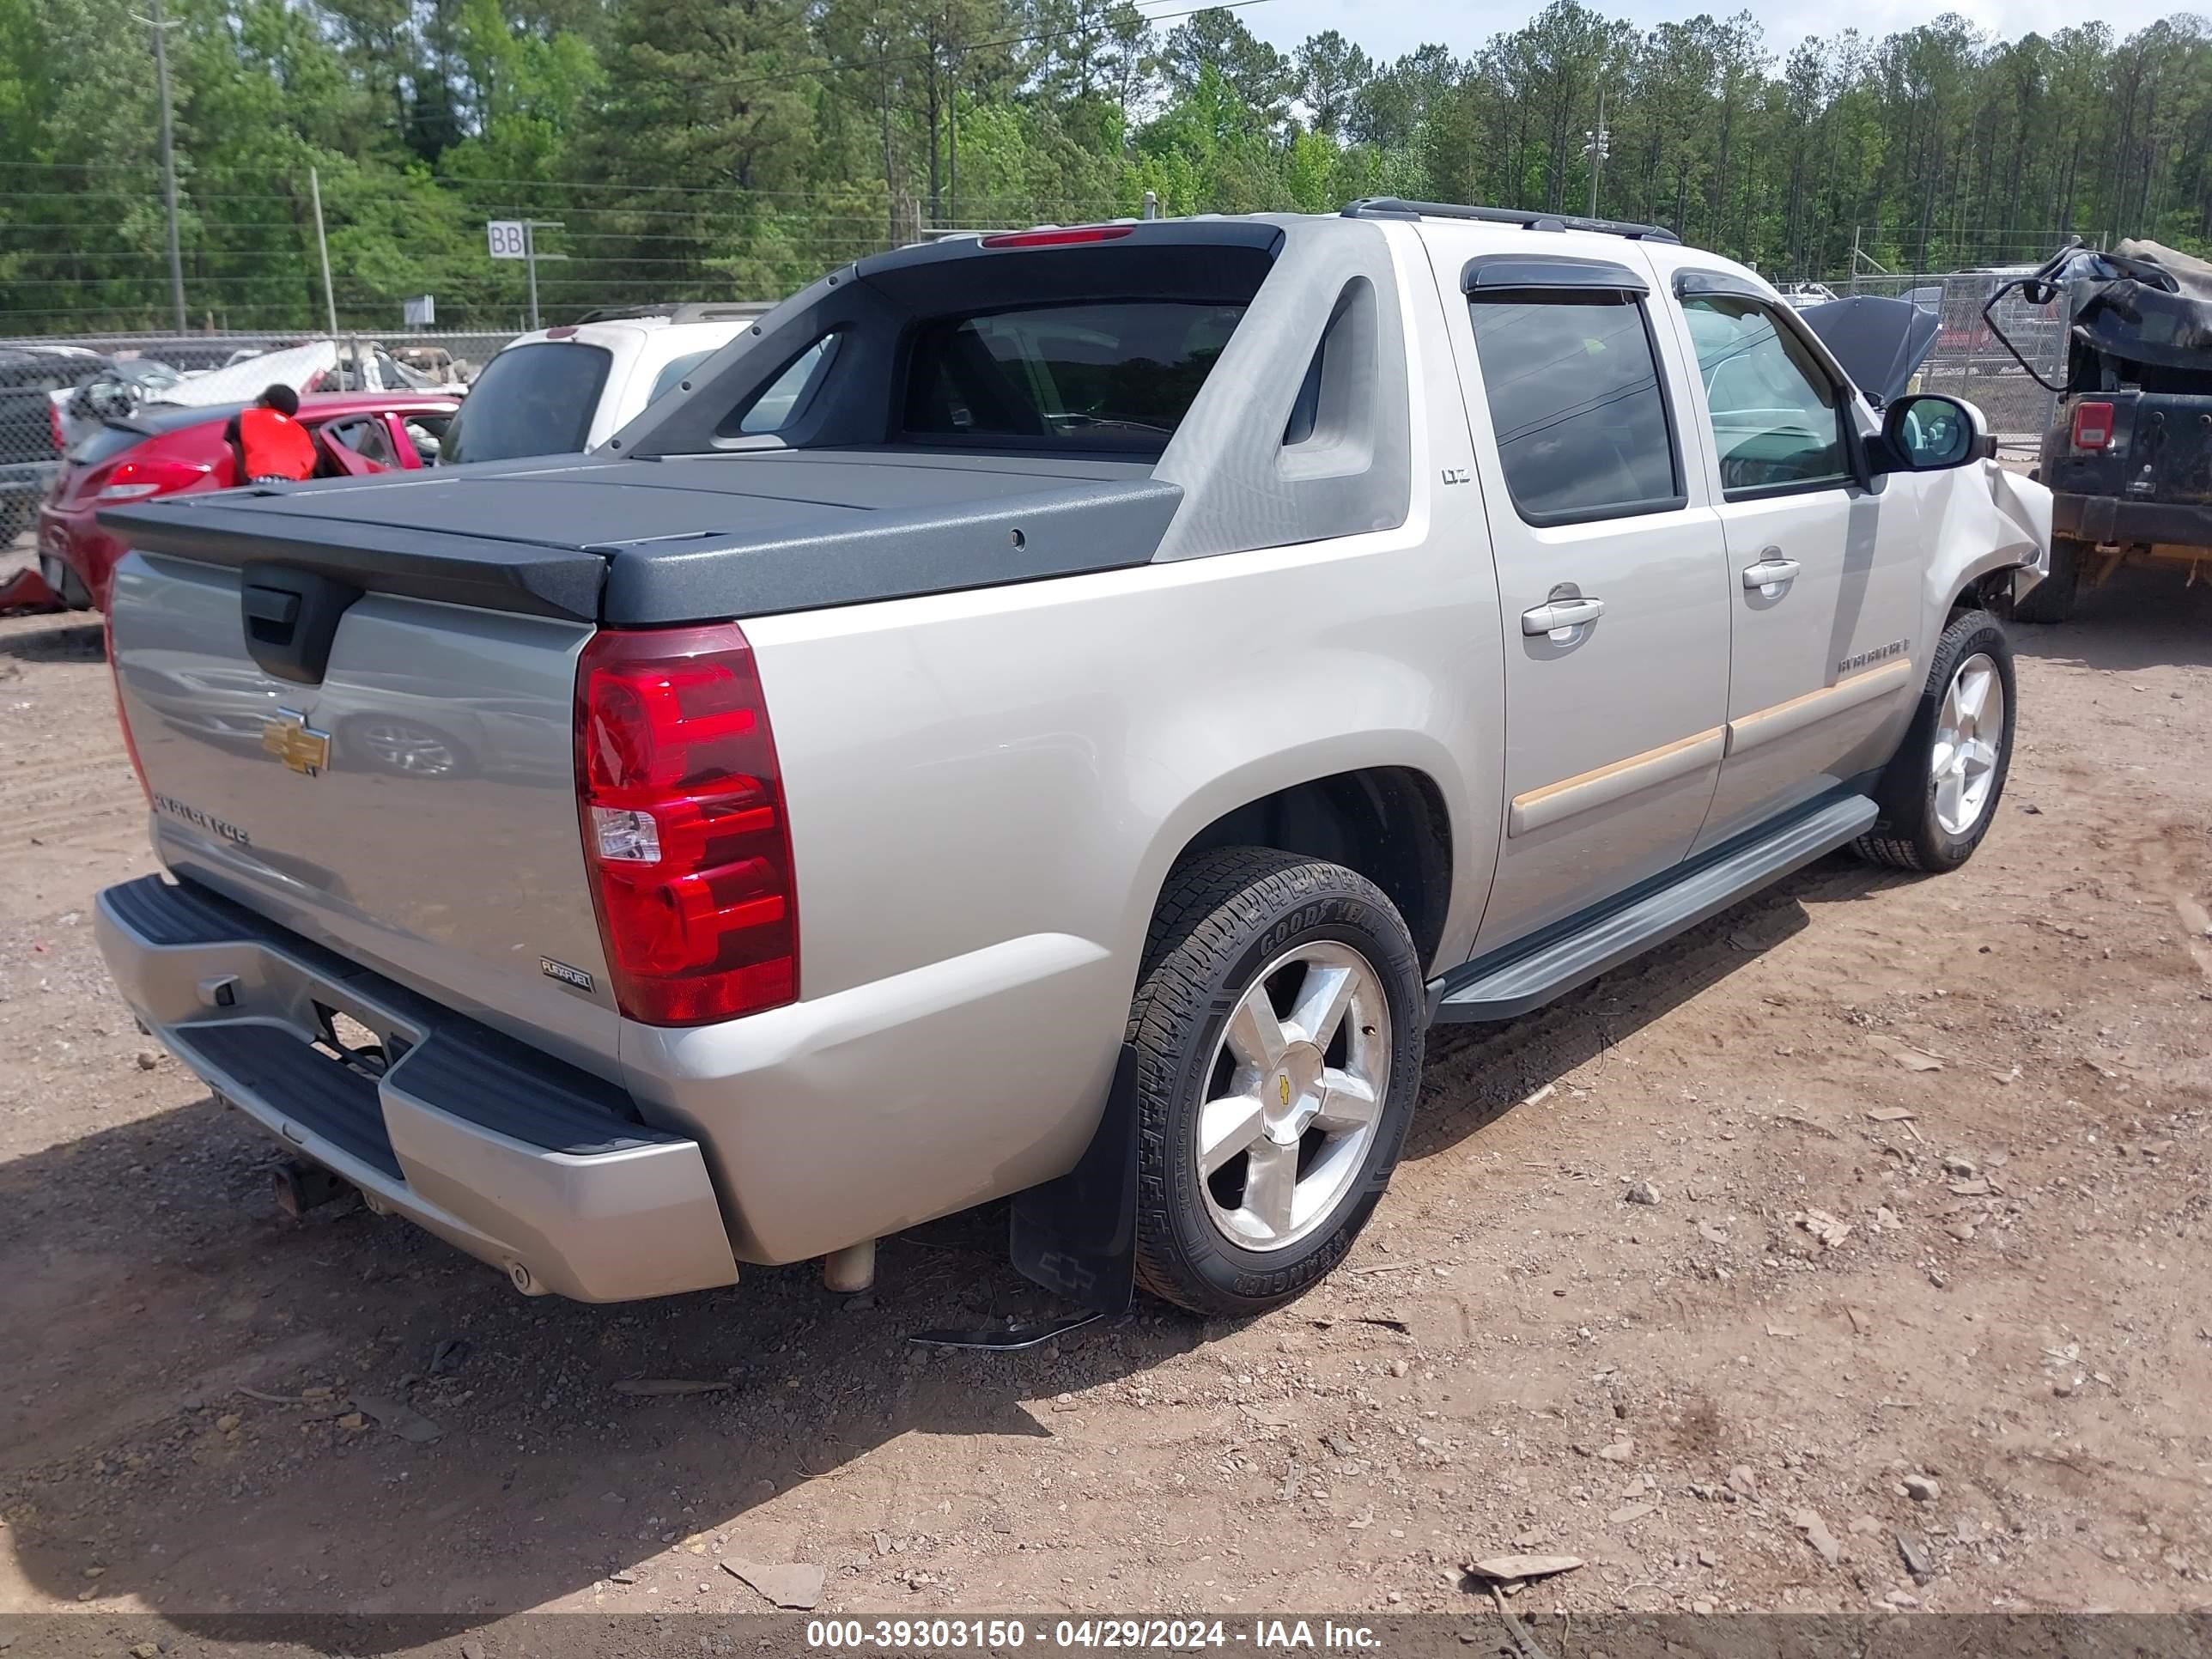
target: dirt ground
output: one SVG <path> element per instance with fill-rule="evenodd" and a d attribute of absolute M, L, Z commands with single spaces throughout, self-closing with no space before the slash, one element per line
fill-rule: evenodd
<path fill-rule="evenodd" d="M 1477 1610 L 1464 1564 L 1511 1550 L 1571 1553 L 1588 1565 L 1525 1590 L 1528 1609 L 2195 1609 L 2212 1595 L 2212 589 L 2126 580 L 2061 629 L 2018 630 L 2022 724 L 2009 791 L 1981 854 L 1957 876 L 1912 880 L 1834 858 L 1540 1015 L 1505 1029 L 1435 1036 L 1409 1157 L 1349 1267 L 1294 1306 L 1244 1326 L 1199 1326 L 1153 1308 L 1012 1357 L 922 1350 L 907 1334 L 1052 1310 L 1001 1262 L 1004 1212 L 963 1216 L 886 1243 L 876 1293 L 848 1306 L 804 1268 L 750 1272 L 733 1291 L 621 1308 L 531 1300 L 422 1233 L 352 1207 L 288 1222 L 267 1194 L 276 1146 L 140 1036 L 109 988 L 88 921 L 96 889 L 152 869 L 95 627 L 73 617 L 0 622 L 0 1612 L 443 1612 L 470 1621 L 526 1609 L 756 1612 L 767 1605 L 720 1560 L 821 1566 L 824 1612 Z M 417 1441 L 351 1415 L 356 1401 L 407 1406 L 438 1431 Z M 621 1391 L 645 1378 L 721 1385 L 672 1398 Z"/>

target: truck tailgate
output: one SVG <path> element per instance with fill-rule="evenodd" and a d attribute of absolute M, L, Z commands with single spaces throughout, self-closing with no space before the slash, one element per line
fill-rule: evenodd
<path fill-rule="evenodd" d="M 2069 441 L 2069 433 L 2063 425 L 2045 438 L 2045 478 L 2058 492 L 2124 502 L 2200 507 L 2212 507 L 2212 392 L 2144 392 L 2124 388 L 2112 392 L 2083 392 L 2074 402 L 2082 406 L 2106 405 L 2108 439 L 2101 447 L 2087 449 Z"/>
<path fill-rule="evenodd" d="M 2212 506 L 2212 390 L 2195 394 L 2144 392 L 2133 410 L 2131 457 L 2135 470 L 2127 487 L 2130 498 Z"/>
<path fill-rule="evenodd" d="M 1182 493 L 1138 464 L 874 451 L 717 455 L 648 463 L 592 458 L 466 467 L 396 479 L 183 496 L 101 515 L 134 550 L 118 563 L 110 611 L 119 693 L 154 804 L 156 848 L 171 867 L 476 1018 L 612 1076 L 620 1030 L 579 828 L 574 734 L 577 658 L 601 624 L 640 628 L 860 603 L 1140 564 L 1157 549 Z"/>
<path fill-rule="evenodd" d="M 617 1026 L 580 843 L 574 787 L 572 708 L 576 655 L 593 631 L 588 623 L 369 592 L 345 610 L 319 684 L 278 678 L 253 659 L 241 621 L 243 569 L 141 552 L 118 566 L 110 606 L 118 692 L 151 796 L 156 848 L 170 868 L 489 1023 L 528 1036 L 575 1063 L 612 1074 Z"/>

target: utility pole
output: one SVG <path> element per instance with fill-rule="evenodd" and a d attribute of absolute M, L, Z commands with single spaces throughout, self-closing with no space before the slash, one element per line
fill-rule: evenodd
<path fill-rule="evenodd" d="M 1585 152 L 1591 162 L 1589 216 L 1595 218 L 1598 213 L 1600 179 L 1603 164 L 1607 156 L 1609 147 L 1609 135 L 1604 117 L 1605 93 L 1601 84 L 1598 93 L 1597 122 L 1594 130 L 1586 130 Z"/>
<path fill-rule="evenodd" d="M 319 169 L 310 167 L 311 193 L 315 231 L 319 255 L 328 329 L 334 341 L 337 334 L 337 325 L 331 270 L 319 182 Z"/>
<path fill-rule="evenodd" d="M 958 206 L 959 182 L 957 143 L 957 102 L 959 85 L 960 57 L 957 46 L 952 52 L 951 70 L 948 77 L 948 114 L 949 190 L 949 222 L 957 226 L 961 222 Z"/>
<path fill-rule="evenodd" d="M 161 0 L 152 0 L 152 18 L 133 17 L 151 28 L 156 70 L 159 101 L 159 142 L 166 198 L 167 251 L 174 327 L 180 334 L 187 330 L 186 309 L 182 273 L 177 191 L 173 156 L 172 103 L 166 49 L 166 33 L 169 27 L 182 26 L 164 21 Z"/>
<path fill-rule="evenodd" d="M 525 252 L 527 281 L 530 329 L 534 331 L 541 327 L 536 271 L 535 221 L 524 220 Z"/>
<path fill-rule="evenodd" d="M 534 331 L 541 326 L 538 292 L 537 264 L 541 259 L 565 259 L 567 254 L 541 254 L 535 246 L 535 232 L 541 228 L 556 229 L 563 228 L 564 222 L 526 219 L 522 222 L 524 232 L 531 330 Z"/>

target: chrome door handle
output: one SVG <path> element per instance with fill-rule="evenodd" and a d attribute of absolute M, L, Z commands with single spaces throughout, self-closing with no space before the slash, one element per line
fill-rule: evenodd
<path fill-rule="evenodd" d="M 1594 622 L 1605 611 L 1603 600 L 1584 597 L 1553 600 L 1522 612 L 1521 621 L 1524 635 L 1534 637 L 1562 633 Z"/>
<path fill-rule="evenodd" d="M 1741 578 L 1746 590 L 1764 591 L 1793 580 L 1802 570 L 1800 562 L 1780 556 L 1778 550 L 1768 550 L 1757 562 L 1743 568 Z"/>

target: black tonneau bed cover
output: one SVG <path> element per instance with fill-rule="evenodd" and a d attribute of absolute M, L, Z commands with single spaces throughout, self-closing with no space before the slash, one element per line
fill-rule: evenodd
<path fill-rule="evenodd" d="M 267 563 L 325 574 L 362 588 L 492 609 L 617 624 L 648 624 L 812 609 L 1136 566 L 1152 559 L 1182 495 L 1179 486 L 1153 480 L 1151 462 L 958 453 L 901 447 L 758 451 L 643 459 L 581 457 L 495 463 L 395 477 L 261 486 L 106 510 L 100 520 L 137 549 L 226 565 Z"/>

